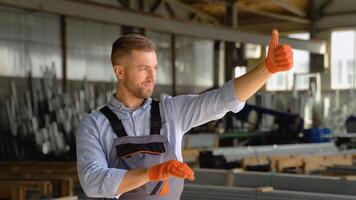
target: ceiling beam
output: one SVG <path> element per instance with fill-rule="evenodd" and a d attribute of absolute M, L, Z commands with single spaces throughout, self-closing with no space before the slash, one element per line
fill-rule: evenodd
<path fill-rule="evenodd" d="M 259 10 L 255 9 L 250 6 L 242 4 L 238 4 L 238 8 L 242 10 L 243 10 L 259 15 L 266 16 L 277 19 L 288 21 L 296 23 L 306 24 L 310 24 L 311 23 L 310 20 L 298 17 L 290 16 L 286 15 L 278 14 L 273 13 Z"/>
<path fill-rule="evenodd" d="M 343 14 L 336 14 L 326 15 L 316 21 L 315 25 L 316 27 L 316 29 L 324 29 L 322 30 L 328 29 L 347 28 L 352 28 L 356 27 L 356 11 L 352 12 L 346 12 Z"/>
<path fill-rule="evenodd" d="M 237 1 L 233 0 L 231 0 L 227 3 L 226 8 L 224 22 L 224 24 L 232 28 L 237 28 L 238 26 L 238 14 L 237 5 Z"/>
<path fill-rule="evenodd" d="M 234 29 L 213 25 L 201 25 L 184 22 L 158 17 L 151 15 L 128 11 L 110 6 L 99 6 L 98 4 L 84 3 L 80 1 L 72 0 L 0 0 L 0 4 L 15 7 L 58 14 L 68 16 L 77 17 L 109 23 L 121 25 L 127 25 L 140 28 L 144 28 L 164 32 L 175 34 L 209 39 L 216 40 L 236 42 L 243 42 L 266 45 L 269 43 L 270 35 L 265 35 L 254 33 L 244 32 Z M 308 41 L 296 39 L 286 38 L 280 38 L 281 43 L 287 43 L 297 49 L 303 49 L 314 53 L 325 54 L 326 49 L 326 45 L 325 41 L 313 40 Z"/>
<path fill-rule="evenodd" d="M 324 15 L 325 10 L 333 3 L 333 0 L 327 0 L 320 6 L 319 11 L 321 13 L 319 13 L 321 16 Z"/>
<path fill-rule="evenodd" d="M 280 21 L 276 22 L 259 22 L 248 24 L 249 23 L 240 24 L 239 27 L 240 30 L 245 31 L 265 33 L 269 33 L 272 27 L 280 31 L 281 32 L 291 32 L 289 33 L 296 32 L 308 32 L 309 30 L 309 25 L 304 24 L 300 24 L 286 21 Z"/>
<path fill-rule="evenodd" d="M 171 18 L 175 18 L 176 16 L 174 11 L 171 6 L 170 6 L 168 2 L 165 2 L 164 5 L 166 10 L 169 14 Z"/>
<path fill-rule="evenodd" d="M 164 1 L 162 0 L 156 0 L 153 4 L 149 10 L 149 12 L 154 13 L 155 13 L 157 9 L 161 6 Z"/>
<path fill-rule="evenodd" d="M 192 12 L 196 14 L 197 16 L 198 17 L 212 22 L 216 24 L 220 23 L 219 22 L 216 18 L 205 13 L 199 10 L 194 8 L 191 6 L 177 0 L 165 0 L 168 2 L 173 6 L 174 5 L 182 8 L 190 12 Z"/>
<path fill-rule="evenodd" d="M 274 3 L 279 6 L 282 7 L 287 10 L 303 18 L 307 17 L 306 16 L 306 12 L 293 4 L 293 3 L 288 0 L 272 0 L 273 2 Z"/>

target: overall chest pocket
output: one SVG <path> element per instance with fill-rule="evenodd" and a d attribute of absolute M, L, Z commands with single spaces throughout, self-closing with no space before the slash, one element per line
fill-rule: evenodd
<path fill-rule="evenodd" d="M 121 144 L 116 146 L 117 154 L 118 157 L 123 158 L 131 157 L 135 155 L 136 154 L 150 154 L 159 155 L 166 152 L 166 150 L 165 146 L 163 142 L 150 142 L 152 143 L 139 144 L 131 143 Z"/>
<path fill-rule="evenodd" d="M 149 167 L 153 165 L 158 164 L 167 160 L 171 159 L 168 152 L 169 150 L 168 143 L 166 137 L 159 135 L 153 136 L 145 137 L 136 137 L 126 138 L 126 140 L 119 141 L 115 147 L 117 155 L 117 158 L 119 161 L 120 168 L 129 169 L 134 169 L 138 168 Z"/>
<path fill-rule="evenodd" d="M 162 158 L 161 158 L 166 151 L 166 149 L 164 143 L 158 142 L 153 142 L 155 143 L 139 144 L 134 144 L 130 143 L 128 144 L 124 144 L 116 146 L 117 154 L 119 160 L 124 164 L 129 168 L 127 169 L 133 169 L 145 167 L 148 167 L 156 163 L 160 163 L 160 161 L 164 159 Z"/>

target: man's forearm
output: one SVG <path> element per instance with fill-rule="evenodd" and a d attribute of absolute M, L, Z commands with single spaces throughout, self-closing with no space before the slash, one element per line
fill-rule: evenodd
<path fill-rule="evenodd" d="M 150 181 L 149 180 L 147 174 L 147 168 L 143 168 L 139 169 L 136 169 L 127 171 L 124 176 L 121 182 L 117 192 L 118 194 L 122 194 L 129 191 L 133 190 L 145 184 Z"/>
<path fill-rule="evenodd" d="M 237 96 L 239 101 L 245 101 L 257 92 L 267 81 L 271 76 L 272 74 L 268 71 L 264 65 L 264 63 L 262 63 L 256 67 L 251 71 L 242 76 L 235 79 L 234 82 L 236 96 Z"/>
<path fill-rule="evenodd" d="M 122 194 L 128 192 L 137 188 L 145 184 L 150 181 L 162 181 L 167 179 L 171 176 L 178 178 L 184 179 L 188 179 L 192 181 L 195 179 L 194 175 L 194 171 L 185 163 L 175 160 L 171 160 L 155 165 L 148 168 L 143 168 L 131 170 L 127 171 L 124 176 L 117 191 L 117 194 Z"/>

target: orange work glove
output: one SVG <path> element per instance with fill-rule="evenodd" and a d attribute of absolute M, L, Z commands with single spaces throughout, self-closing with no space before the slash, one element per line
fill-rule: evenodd
<path fill-rule="evenodd" d="M 185 163 L 177 161 L 178 160 L 170 160 L 165 162 L 148 168 L 148 172 L 147 172 L 149 180 L 152 181 L 160 181 L 167 180 L 170 176 L 174 176 L 176 177 L 185 179 L 186 178 L 192 181 L 195 179 L 193 170 Z"/>
<path fill-rule="evenodd" d="M 281 71 L 287 71 L 292 68 L 293 64 L 293 53 L 290 45 L 284 44 L 279 44 L 279 34 L 277 30 L 273 30 L 272 32 L 272 36 L 269 44 L 268 53 L 266 58 L 264 62 L 266 67 L 270 73 L 275 73 Z"/>

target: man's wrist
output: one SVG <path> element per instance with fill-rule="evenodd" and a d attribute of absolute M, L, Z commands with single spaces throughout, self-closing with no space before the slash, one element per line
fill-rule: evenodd
<path fill-rule="evenodd" d="M 149 168 L 144 168 L 143 171 L 145 172 L 143 172 L 145 175 L 145 181 L 148 182 L 150 181 L 149 174 Z"/>

